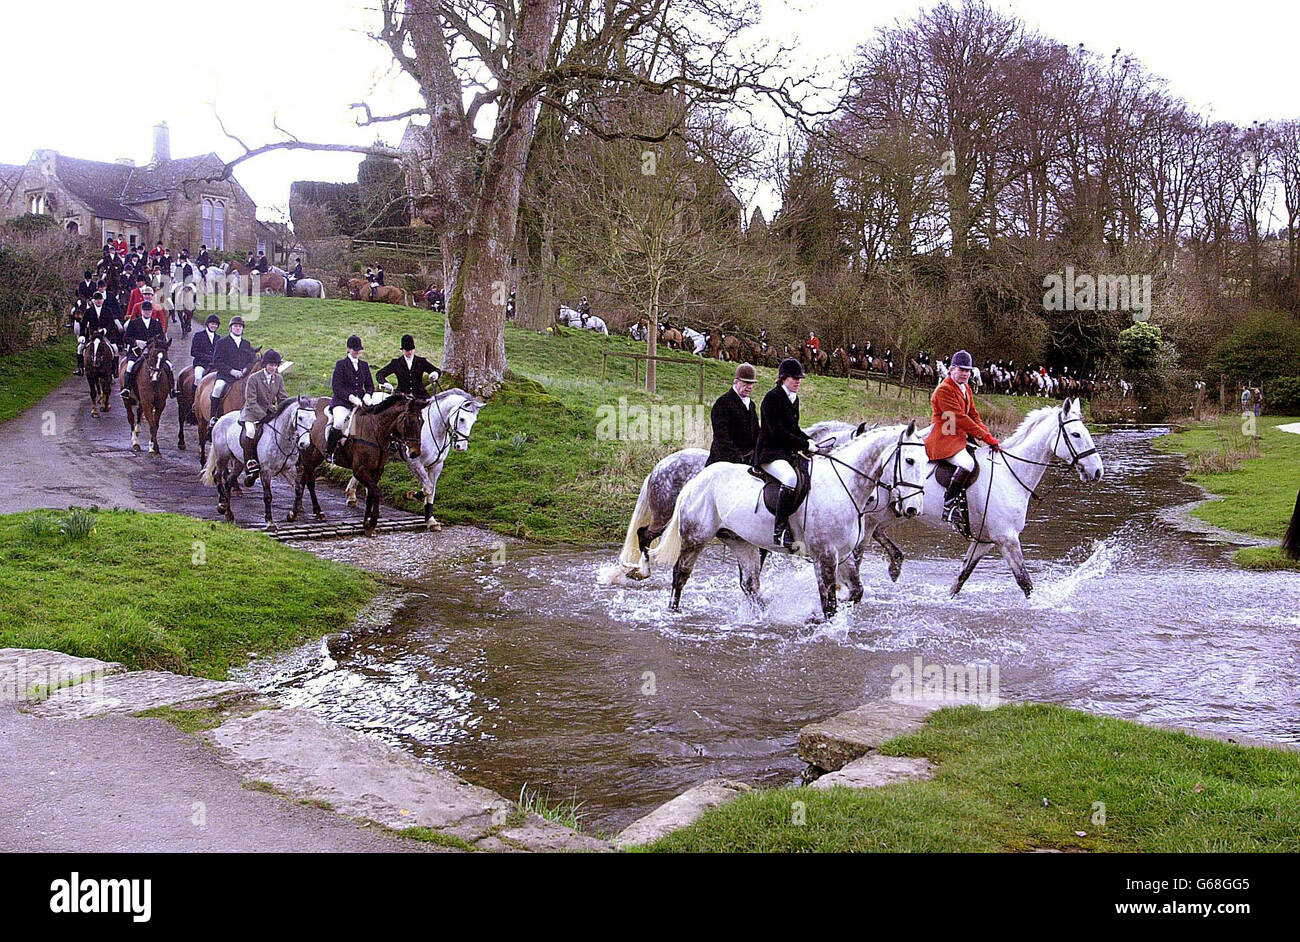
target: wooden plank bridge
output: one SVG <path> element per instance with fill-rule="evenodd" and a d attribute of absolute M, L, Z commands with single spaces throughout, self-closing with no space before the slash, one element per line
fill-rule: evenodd
<path fill-rule="evenodd" d="M 363 532 L 362 519 L 358 517 L 354 518 L 287 523 L 277 523 L 278 530 L 268 535 L 281 542 L 324 539 L 361 536 Z M 376 533 L 412 532 L 425 530 L 423 517 L 409 514 L 385 517 L 382 513 L 375 530 Z M 265 530 L 262 524 L 246 526 L 251 530 Z M 390 513 L 392 508 L 383 508 Z"/>

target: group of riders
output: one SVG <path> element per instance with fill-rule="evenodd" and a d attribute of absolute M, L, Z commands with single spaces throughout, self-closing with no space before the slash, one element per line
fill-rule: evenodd
<path fill-rule="evenodd" d="M 777 381 L 756 408 L 752 394 L 757 381 L 756 367 L 746 362 L 737 366 L 731 388 L 714 402 L 711 412 L 713 442 L 705 465 L 723 461 L 747 465 L 781 487 L 772 541 L 775 547 L 790 549 L 793 539 L 788 522 L 806 488 L 809 458 L 829 448 L 815 443 L 800 426 L 799 390 L 806 371 L 797 358 L 787 357 L 778 366 Z M 980 418 L 969 383 L 973 363 L 969 352 L 960 349 L 953 355 L 946 377 L 937 385 L 931 397 L 933 424 L 924 444 L 930 461 L 950 465 L 954 470 L 944 498 L 944 518 L 960 533 L 969 537 L 969 521 L 964 495 L 975 474 L 974 454 L 968 447 L 971 441 L 982 442 L 997 452 L 1001 444 Z"/>
<path fill-rule="evenodd" d="M 74 324 L 78 338 L 76 375 L 85 374 L 84 353 L 88 340 L 98 335 L 109 344 L 116 376 L 119 356 L 125 356 L 126 364 L 120 395 L 126 401 L 140 398 L 135 375 L 144 352 L 154 340 L 166 342 L 169 313 L 164 304 L 154 301 L 153 277 L 159 273 L 174 274 L 181 285 L 202 274 L 212 264 L 206 244 L 192 261 L 183 249 L 174 260 L 161 241 L 148 253 L 128 249 L 123 242 L 109 240 L 94 270 L 86 270 L 75 292 Z M 211 312 L 189 343 L 195 391 L 208 373 L 217 374 L 210 395 L 210 429 L 222 414 L 222 402 L 231 385 L 247 375 L 240 421 L 246 468 L 250 484 L 258 471 L 256 453 L 263 423 L 287 397 L 279 371 L 284 358 L 273 348 L 261 353 L 259 368 L 250 372 L 258 360 L 258 349 L 244 336 L 245 322 L 238 314 L 230 318 L 227 334 L 221 335 L 221 316 Z M 392 389 L 416 399 L 428 399 L 425 377 L 440 377 L 441 370 L 416 352 L 413 336 L 403 335 L 400 352 L 374 377 L 367 361 L 360 359 L 364 344 L 355 334 L 348 338 L 346 355 L 335 363 L 325 459 L 331 464 L 353 408 L 378 402 L 375 385 L 393 377 Z M 248 269 L 264 273 L 271 268 L 264 254 L 249 252 Z M 171 361 L 163 360 L 172 398 L 180 397 Z M 383 284 L 384 273 L 381 267 L 366 270 L 372 286 Z M 181 421 L 194 426 L 198 420 L 192 405 Z M 303 278 L 300 258 L 293 273 L 294 280 Z"/>

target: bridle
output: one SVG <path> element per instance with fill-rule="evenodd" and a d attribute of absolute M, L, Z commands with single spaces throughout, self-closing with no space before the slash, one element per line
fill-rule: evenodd
<path fill-rule="evenodd" d="M 892 507 L 896 516 L 902 516 L 902 505 L 910 497 L 909 490 L 924 492 L 924 483 L 913 483 L 902 480 L 903 447 L 924 447 L 924 441 L 904 441 L 908 431 L 904 429 L 899 435 L 892 452 L 882 457 L 875 474 L 864 472 L 831 454 L 819 455 L 830 460 L 832 468 L 854 507 L 860 524 L 863 517 L 875 510 L 874 504 L 878 501 L 877 490 L 882 488 L 894 495 L 887 505 Z M 868 479 L 872 484 L 872 490 L 866 502 L 866 508 L 860 507 L 836 466 L 843 466 L 855 474 Z M 883 480 L 886 466 L 893 460 L 893 483 Z"/>
<path fill-rule="evenodd" d="M 1052 448 L 1052 457 L 1047 461 L 1039 461 L 1019 456 L 1002 448 L 1000 454 L 1024 463 L 1042 467 L 1055 466 L 1057 457 L 1056 452 L 1063 439 L 1070 454 L 1070 461 L 1064 466 L 1067 470 L 1075 467 L 1088 457 L 1099 453 L 1095 446 L 1084 450 L 1077 450 L 1073 444 L 1071 437 L 1066 431 L 1066 427 L 1075 422 L 1087 426 L 1079 415 L 1067 418 L 1063 408 L 1057 411 L 1058 428 Z M 1006 466 L 1018 484 L 1034 498 L 1042 501 L 1042 496 L 1035 489 L 1025 484 L 1009 463 Z"/>

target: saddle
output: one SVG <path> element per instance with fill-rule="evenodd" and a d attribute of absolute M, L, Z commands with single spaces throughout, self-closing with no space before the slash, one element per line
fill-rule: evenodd
<path fill-rule="evenodd" d="M 950 484 L 952 479 L 958 467 L 945 458 L 940 460 L 931 462 L 935 469 L 935 477 L 939 484 L 946 489 Z M 977 480 L 981 472 L 981 467 L 978 461 L 974 461 L 974 470 L 967 481 L 968 486 Z M 967 445 L 966 450 L 974 459 L 975 455 L 975 446 Z"/>
<path fill-rule="evenodd" d="M 783 486 L 780 481 L 761 468 L 752 467 L 748 469 L 750 474 L 763 482 L 762 501 L 767 510 L 775 516 L 782 512 L 788 516 L 793 515 L 806 497 L 810 488 L 810 474 L 807 460 L 794 459 L 791 463 L 795 470 L 797 479 L 793 494 L 789 496 L 787 506 L 781 508 L 781 494 Z"/>

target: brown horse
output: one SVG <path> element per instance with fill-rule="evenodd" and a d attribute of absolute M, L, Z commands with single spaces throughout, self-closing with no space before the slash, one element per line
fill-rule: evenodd
<path fill-rule="evenodd" d="M 798 358 L 808 372 L 826 374 L 830 359 L 827 353 L 805 342 L 800 348 Z"/>
<path fill-rule="evenodd" d="M 853 366 L 853 362 L 846 350 L 841 347 L 837 347 L 832 354 L 831 359 L 835 364 L 840 375 L 848 377 Z"/>
<path fill-rule="evenodd" d="M 722 344 L 718 334 L 710 329 L 705 332 L 706 342 L 704 350 L 704 357 L 715 359 L 721 359 Z"/>
<path fill-rule="evenodd" d="M 105 412 L 110 411 L 111 396 L 114 372 L 113 367 L 114 356 L 106 336 L 106 330 L 100 329 L 87 341 L 83 352 L 85 375 L 87 380 L 92 406 L 92 415 L 96 418 L 100 418 L 100 408 Z"/>
<path fill-rule="evenodd" d="M 722 359 L 728 360 L 734 362 L 739 362 L 742 357 L 742 353 L 746 352 L 741 340 L 733 335 L 728 336 L 724 334 L 721 345 Z"/>
<path fill-rule="evenodd" d="M 668 346 L 671 349 L 681 349 L 683 342 L 683 336 L 680 330 L 670 327 L 660 327 L 658 340 L 659 344 Z"/>
<path fill-rule="evenodd" d="M 379 503 L 378 483 L 395 445 L 404 445 L 412 458 L 419 458 L 424 408 L 430 401 L 396 393 L 376 405 L 359 407 L 354 417 L 352 435 L 338 444 L 335 453 L 336 463 L 350 469 L 360 485 L 366 487 L 366 507 L 363 519 L 363 533 L 372 537 L 378 521 Z M 310 492 L 315 520 L 325 519 L 314 490 L 316 469 L 324 459 L 326 434 L 330 421 L 328 398 L 322 397 L 316 401 L 316 418 L 311 431 L 312 447 L 302 453 L 298 470 L 294 505 L 287 518 L 291 522 L 303 513 L 302 498 L 304 487 Z"/>
<path fill-rule="evenodd" d="M 135 372 L 136 385 L 126 403 L 127 420 L 132 433 L 132 451 L 140 452 L 138 437 L 140 420 L 147 421 L 150 427 L 151 441 L 150 451 L 155 454 L 160 453 L 157 434 L 158 426 L 172 387 L 172 378 L 166 364 L 166 354 L 171 343 L 170 339 L 156 338 L 149 343 L 141 357 Z M 119 368 L 119 387 L 126 387 L 127 360 L 123 359 Z"/>
<path fill-rule="evenodd" d="M 193 372 L 187 368 L 188 374 L 182 370 L 182 383 L 188 382 L 188 390 L 183 384 L 178 396 L 178 401 L 184 409 L 183 397 L 188 396 L 196 418 L 200 449 L 199 462 L 201 468 L 206 462 L 206 456 L 210 433 L 211 407 L 211 394 L 219 375 L 216 371 L 207 371 L 196 390 L 193 385 Z M 228 384 L 220 405 L 221 411 L 217 418 L 229 412 L 242 410 L 247 379 L 254 372 L 262 367 L 261 346 L 252 348 L 256 358 L 242 376 Z M 185 414 L 181 418 L 181 429 L 180 436 L 183 443 Z"/>
<path fill-rule="evenodd" d="M 273 272 L 266 272 L 261 274 L 259 282 L 259 288 L 262 293 L 272 293 L 287 294 L 287 280 L 282 276 Z"/>
<path fill-rule="evenodd" d="M 374 301 L 405 306 L 413 306 L 406 292 L 400 287 L 388 285 L 382 285 L 375 288 Z M 364 279 L 340 277 L 338 287 L 347 290 L 352 300 L 370 301 L 370 283 Z"/>

